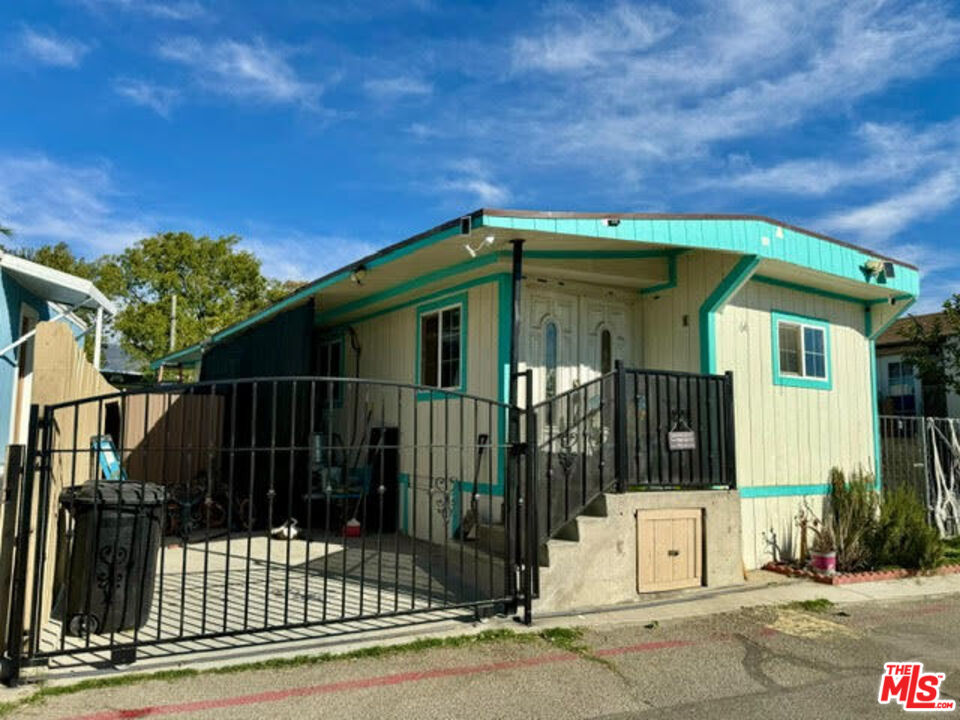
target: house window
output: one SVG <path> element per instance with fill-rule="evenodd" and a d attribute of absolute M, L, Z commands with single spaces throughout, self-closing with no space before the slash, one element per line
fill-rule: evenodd
<path fill-rule="evenodd" d="M 612 358 L 612 339 L 611 332 L 607 329 L 603 329 L 601 333 L 600 352 L 600 366 L 602 374 L 606 374 L 612 371 L 613 367 Z"/>
<path fill-rule="evenodd" d="M 887 391 L 892 404 L 893 412 L 898 415 L 916 415 L 916 396 L 913 369 L 908 363 L 901 361 L 895 361 L 888 364 Z"/>
<path fill-rule="evenodd" d="M 779 312 L 772 312 L 774 358 L 773 378 L 775 384 L 787 386 L 831 390 L 829 324 L 821 320 Z"/>
<path fill-rule="evenodd" d="M 465 390 L 465 340 L 466 294 L 421 307 L 418 312 L 418 330 L 417 381 L 420 385 L 441 390 Z"/>
<path fill-rule="evenodd" d="M 546 371 L 546 397 L 551 398 L 556 395 L 557 383 L 557 352 L 558 336 L 556 323 L 551 321 L 547 323 L 544 329 L 544 363 Z"/>

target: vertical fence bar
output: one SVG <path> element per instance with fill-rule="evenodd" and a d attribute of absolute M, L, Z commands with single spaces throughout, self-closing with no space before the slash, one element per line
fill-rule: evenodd
<path fill-rule="evenodd" d="M 733 372 L 727 371 L 724 376 L 723 389 L 723 399 L 724 420 L 723 424 L 725 444 L 725 459 L 726 463 L 725 472 L 725 484 L 733 490 L 737 487 L 736 467 L 735 424 Z"/>
<path fill-rule="evenodd" d="M 51 409 L 44 407 L 40 424 L 40 451 L 38 459 L 39 484 L 37 490 L 37 502 L 36 533 L 34 553 L 34 581 L 32 613 L 28 650 L 32 655 L 37 652 L 42 631 L 43 619 L 43 602 L 44 575 L 46 564 L 46 553 L 49 527 L 51 478 L 52 461 L 51 457 L 53 422 Z"/>
<path fill-rule="evenodd" d="M 525 373 L 526 379 L 526 401 L 525 405 L 526 417 L 525 462 L 525 492 L 526 501 L 523 511 L 524 515 L 522 519 L 525 529 L 526 542 L 521 560 L 524 568 L 524 610 L 523 621 L 527 626 L 533 623 L 532 603 L 538 580 L 538 552 L 539 536 L 537 531 L 536 476 L 538 455 L 537 440 L 537 414 L 533 407 L 533 373 L 528 369 Z"/>
<path fill-rule="evenodd" d="M 10 665 L 8 679 L 9 686 L 16 686 L 19 682 L 20 672 L 23 653 L 25 612 L 26 608 L 27 564 L 29 555 L 31 511 L 37 460 L 37 427 L 39 420 L 39 409 L 37 405 L 31 405 L 30 410 L 26 453 L 19 496 L 19 505 L 17 539 L 7 643 Z"/>
<path fill-rule="evenodd" d="M 616 489 L 619 494 L 626 491 L 626 474 L 628 470 L 627 421 L 626 413 L 627 401 L 626 374 L 621 360 L 616 360 L 614 375 L 614 435 L 615 471 Z"/>

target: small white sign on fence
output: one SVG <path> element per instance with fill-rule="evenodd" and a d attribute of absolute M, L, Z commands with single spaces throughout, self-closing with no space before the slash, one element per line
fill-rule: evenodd
<path fill-rule="evenodd" d="M 690 430 L 679 430 L 668 432 L 668 449 L 671 451 L 696 450 L 696 435 L 694 431 Z"/>

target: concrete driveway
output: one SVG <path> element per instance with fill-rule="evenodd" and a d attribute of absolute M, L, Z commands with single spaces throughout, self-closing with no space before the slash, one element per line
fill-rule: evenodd
<path fill-rule="evenodd" d="M 676 718 L 837 718 L 902 716 L 899 706 L 878 706 L 876 697 L 884 661 L 920 659 L 928 670 L 946 673 L 942 697 L 960 698 L 960 594 L 926 599 L 834 605 L 819 613 L 792 607 L 758 607 L 706 617 L 640 624 L 596 624 L 577 635 L 560 631 L 527 641 L 512 639 L 287 668 L 190 677 L 172 681 L 153 681 L 50 698 L 42 704 L 20 709 L 17 718 L 108 718 L 165 716 L 230 719 L 271 717 L 484 718 L 520 717 L 535 718 L 639 717 Z"/>

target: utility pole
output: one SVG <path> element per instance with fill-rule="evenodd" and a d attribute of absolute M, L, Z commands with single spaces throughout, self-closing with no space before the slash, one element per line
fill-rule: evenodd
<path fill-rule="evenodd" d="M 169 347 L 169 351 L 172 352 L 175 350 L 176 334 L 176 319 L 177 295 L 173 294 L 171 297 L 170 324 Z"/>
<path fill-rule="evenodd" d="M 98 306 L 96 311 L 93 356 L 93 365 L 97 370 L 101 370 L 101 351 L 102 339 L 103 317 L 103 306 Z"/>

